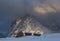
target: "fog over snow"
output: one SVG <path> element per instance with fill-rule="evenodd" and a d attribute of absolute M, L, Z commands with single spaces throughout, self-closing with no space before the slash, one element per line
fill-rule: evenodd
<path fill-rule="evenodd" d="M 53 31 L 51 32 L 60 32 L 60 0 L 0 0 L 0 33 L 3 34 L 7 35 L 9 32 L 9 30 L 12 28 L 10 26 L 12 22 L 13 21 L 18 17 L 24 17 L 24 15 L 28 14 L 33 16 L 44 26 L 51 30 Z"/>

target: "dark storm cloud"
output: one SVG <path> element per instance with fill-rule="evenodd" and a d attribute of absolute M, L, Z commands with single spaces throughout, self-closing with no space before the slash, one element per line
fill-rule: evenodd
<path fill-rule="evenodd" d="M 2 30 L 2 34 L 4 32 L 8 32 L 12 21 L 16 19 L 17 17 L 21 17 L 24 16 L 25 12 L 25 9 L 24 0 L 0 0 L 0 33 Z"/>

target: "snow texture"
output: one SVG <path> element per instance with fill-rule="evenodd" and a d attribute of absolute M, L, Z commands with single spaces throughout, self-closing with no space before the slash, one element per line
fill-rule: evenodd
<path fill-rule="evenodd" d="M 56 33 L 54 34 L 46 34 L 42 36 L 29 36 L 16 38 L 0 38 L 0 41 L 60 41 L 60 33 Z"/>

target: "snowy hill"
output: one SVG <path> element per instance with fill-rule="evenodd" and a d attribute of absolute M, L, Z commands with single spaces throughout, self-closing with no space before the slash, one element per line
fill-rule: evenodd
<path fill-rule="evenodd" d="M 9 34 L 10 37 L 15 37 L 17 35 L 17 33 L 19 33 L 18 35 L 22 35 L 22 36 L 25 36 L 26 33 L 29 33 L 30 34 L 32 33 L 32 37 L 34 33 L 37 33 L 37 34 L 42 34 L 42 35 L 46 33 L 51 33 L 52 32 L 45 27 L 41 24 L 35 19 L 32 16 L 26 15 L 25 17 L 22 18 L 18 18 L 15 21 L 14 20 L 11 26 L 12 27 L 12 31 Z M 21 32 L 21 31 L 23 31 Z M 20 32 L 20 33 L 19 32 Z"/>
<path fill-rule="evenodd" d="M 54 34 L 46 34 L 42 36 L 29 36 L 17 38 L 0 38 L 0 41 L 60 41 L 60 33 L 56 33 Z"/>

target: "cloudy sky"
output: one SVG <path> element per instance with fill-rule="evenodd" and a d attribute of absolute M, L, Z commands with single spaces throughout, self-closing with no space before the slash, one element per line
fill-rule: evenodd
<path fill-rule="evenodd" d="M 17 17 L 23 17 L 24 15 L 29 14 L 36 17 L 35 18 L 37 18 L 38 21 L 40 21 L 41 24 L 43 24 L 44 26 L 47 25 L 47 27 L 49 27 L 50 30 L 52 28 L 52 30 L 56 31 L 55 30 L 57 31 L 58 30 L 59 32 L 60 28 L 59 27 L 60 27 L 59 23 L 60 24 L 60 0 L 0 0 L 0 34 L 2 32 L 2 33 L 7 33 L 9 30 L 10 29 L 10 26 L 13 20 L 14 21 Z M 51 25 L 55 25 L 51 27 Z M 52 27 L 53 27 L 53 28 Z M 54 28 L 55 27 L 55 28 Z M 58 28 L 59 28 L 59 29 Z"/>

